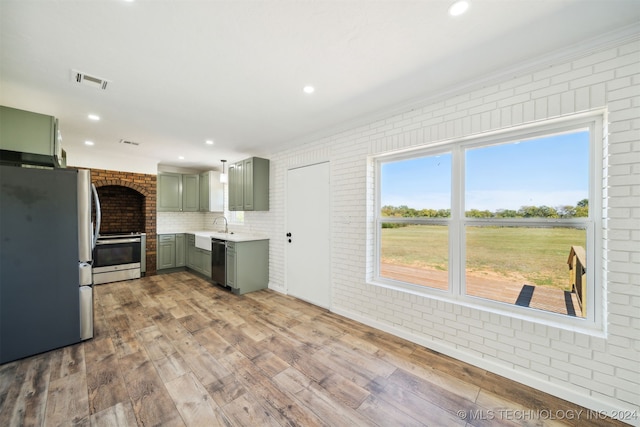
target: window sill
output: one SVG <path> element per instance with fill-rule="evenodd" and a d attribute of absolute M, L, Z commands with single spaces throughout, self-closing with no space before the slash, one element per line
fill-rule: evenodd
<path fill-rule="evenodd" d="M 450 292 L 391 280 L 381 278 L 366 281 L 369 285 L 417 296 L 422 298 L 434 300 L 480 311 L 538 324 L 553 328 L 561 329 L 600 338 L 607 338 L 605 329 L 586 319 L 533 309 L 528 309 L 509 304 L 472 296 L 462 295 L 454 295 Z"/>

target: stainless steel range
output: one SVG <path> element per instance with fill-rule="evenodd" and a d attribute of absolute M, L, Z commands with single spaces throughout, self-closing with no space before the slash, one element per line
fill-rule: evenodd
<path fill-rule="evenodd" d="M 94 252 L 93 275 L 94 285 L 108 283 L 118 281 L 140 278 L 146 270 L 146 233 L 116 233 L 112 234 L 98 235 Z"/>

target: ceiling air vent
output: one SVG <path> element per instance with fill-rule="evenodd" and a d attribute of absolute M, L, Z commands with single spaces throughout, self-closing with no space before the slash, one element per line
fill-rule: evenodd
<path fill-rule="evenodd" d="M 119 142 L 123 144 L 129 144 L 127 145 L 137 146 L 141 144 L 138 142 L 129 141 L 127 140 L 121 139 Z"/>
<path fill-rule="evenodd" d="M 78 83 L 95 88 L 99 89 L 106 90 L 107 86 L 110 81 L 99 77 L 89 75 L 83 72 L 76 70 L 72 70 L 72 80 Z"/>

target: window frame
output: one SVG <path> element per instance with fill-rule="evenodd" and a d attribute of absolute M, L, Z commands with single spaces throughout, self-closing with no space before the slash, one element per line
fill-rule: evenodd
<path fill-rule="evenodd" d="M 373 223 L 374 227 L 373 273 L 368 282 L 374 285 L 390 288 L 508 316 L 573 330 L 580 330 L 593 334 L 605 333 L 606 292 L 603 283 L 603 200 L 604 148 L 606 144 L 606 135 L 604 131 L 607 121 L 606 111 L 598 110 L 556 119 L 551 119 L 502 130 L 442 141 L 425 146 L 379 154 L 371 157 L 373 163 L 375 180 Z M 528 218 L 515 218 L 489 219 L 465 217 L 465 150 L 480 147 L 577 131 L 583 129 L 589 129 L 589 217 L 564 219 Z M 465 231 L 467 226 L 485 226 L 494 225 L 550 227 L 566 226 L 586 229 L 587 268 L 593 272 L 587 275 L 587 300 L 585 317 L 574 317 L 486 299 L 466 294 L 465 271 L 466 248 Z M 384 163 L 440 154 L 451 153 L 451 216 L 447 218 L 390 218 L 381 216 L 381 168 Z M 380 271 L 382 226 L 383 222 L 436 225 L 447 225 L 449 229 L 449 282 L 447 290 L 432 288 L 382 277 Z"/>

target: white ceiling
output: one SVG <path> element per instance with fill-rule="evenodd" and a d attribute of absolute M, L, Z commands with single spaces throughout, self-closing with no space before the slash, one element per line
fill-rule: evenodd
<path fill-rule="evenodd" d="M 265 155 L 315 136 L 327 135 L 346 125 L 455 88 L 468 82 L 560 50 L 587 46 L 597 37 L 632 28 L 640 22 L 640 0 L 472 0 L 468 14 L 455 18 L 446 14 L 452 0 L 321 1 L 259 0 L 200 1 L 124 0 L 0 0 L 0 104 L 57 116 L 61 123 L 64 146 L 70 157 L 105 156 L 143 157 L 156 163 L 196 168 L 220 167 L 220 159 L 237 160 L 249 155 Z M 70 77 L 72 68 L 111 81 L 105 91 L 73 83 Z M 301 89 L 310 83 L 317 91 L 309 96 Z M 102 116 L 98 123 L 87 120 L 88 112 Z M 136 147 L 119 143 L 123 139 L 141 143 Z M 212 147 L 203 144 L 207 138 L 216 141 Z M 94 147 L 84 146 L 84 140 L 93 140 Z"/>

